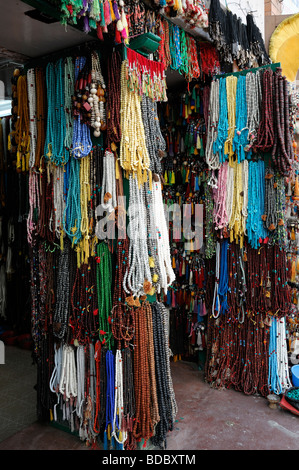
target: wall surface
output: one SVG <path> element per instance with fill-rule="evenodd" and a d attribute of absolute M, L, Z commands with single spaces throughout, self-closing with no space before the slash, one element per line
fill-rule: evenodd
<path fill-rule="evenodd" d="M 254 18 L 254 19 L 257 26 L 260 30 L 263 37 L 264 37 L 264 5 L 263 1 L 259 0 L 251 0 L 229 1 L 231 0 L 224 1 L 222 0 L 222 4 L 230 9 L 234 13 L 241 18 L 244 23 L 246 23 L 246 15 L 251 12 Z"/>

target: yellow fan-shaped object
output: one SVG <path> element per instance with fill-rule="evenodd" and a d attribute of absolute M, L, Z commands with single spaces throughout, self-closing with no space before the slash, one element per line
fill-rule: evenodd
<path fill-rule="evenodd" d="M 298 69 L 299 69 L 299 13 L 297 13 L 289 17 L 282 21 L 277 27 L 270 38 L 269 47 L 269 55 L 273 63 L 278 63 L 280 62 L 282 70 L 282 74 L 286 76 L 287 80 L 291 82 L 295 81 Z"/>

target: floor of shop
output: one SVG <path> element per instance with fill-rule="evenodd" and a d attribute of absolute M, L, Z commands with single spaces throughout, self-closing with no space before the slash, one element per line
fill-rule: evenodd
<path fill-rule="evenodd" d="M 197 369 L 192 363 L 176 362 L 171 365 L 172 375 L 178 410 L 174 429 L 167 438 L 167 450 L 299 450 L 299 437 L 298 416 L 280 408 L 270 410 L 267 400 L 260 396 L 248 396 L 234 390 L 216 390 L 204 382 L 203 372 Z M 36 422 L 36 369 L 32 362 L 30 351 L 24 350 L 11 346 L 6 346 L 5 355 L 5 364 L 0 364 L 0 450 L 90 450 L 76 436 L 55 427 Z"/>

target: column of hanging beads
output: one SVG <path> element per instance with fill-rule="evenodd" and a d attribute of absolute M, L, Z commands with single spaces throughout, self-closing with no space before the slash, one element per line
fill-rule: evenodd
<path fill-rule="evenodd" d="M 35 74 L 35 70 L 32 68 L 27 71 L 27 88 L 29 115 L 29 126 L 30 144 L 30 148 L 29 167 L 32 168 L 35 163 L 35 154 L 37 135 L 37 126 L 36 103 L 36 89 Z"/>
<path fill-rule="evenodd" d="M 254 73 L 246 73 L 246 89 L 247 111 L 247 124 L 249 144 L 247 150 L 251 155 L 251 149 L 254 145 L 257 139 L 257 133 L 260 121 L 261 113 L 262 92 L 261 79 L 261 71 L 257 71 Z"/>
<path fill-rule="evenodd" d="M 244 237 L 243 226 L 244 228 L 242 211 L 243 207 L 243 200 L 242 193 L 244 193 L 242 185 L 243 183 L 242 173 L 243 175 L 242 167 L 242 163 L 236 163 L 234 167 L 234 193 L 232 207 L 232 212 L 231 217 L 229 221 L 230 241 L 236 240 L 240 245 L 241 249 L 243 247 Z"/>
<path fill-rule="evenodd" d="M 137 176 L 139 184 L 141 184 L 147 176 L 150 164 L 148 152 L 146 147 L 144 130 L 141 113 L 140 100 L 136 92 L 128 90 L 127 79 L 126 80 L 127 65 L 125 60 L 122 64 L 121 83 L 121 130 L 122 134 L 120 143 L 119 160 L 121 166 L 128 176 L 131 172 Z"/>
<path fill-rule="evenodd" d="M 227 139 L 228 135 L 228 112 L 227 99 L 226 78 L 221 76 L 219 83 L 219 117 L 217 129 L 217 137 L 213 145 L 213 150 L 215 154 L 219 153 L 219 160 L 222 164 L 226 159 L 224 151 L 224 145 Z"/>
<path fill-rule="evenodd" d="M 73 130 L 72 151 L 72 155 L 76 158 L 81 158 L 88 155 L 92 148 L 92 144 L 89 126 L 81 119 L 81 115 L 80 108 L 76 108 L 74 112 Z M 82 88 L 84 80 L 79 80 L 80 73 L 84 70 L 86 71 L 88 66 L 87 58 L 83 57 L 77 57 L 75 61 L 75 92 L 77 88 L 83 92 L 84 91 Z"/>
<path fill-rule="evenodd" d="M 219 156 L 219 152 L 214 150 L 214 143 L 217 137 L 217 128 L 219 116 L 219 80 L 213 80 L 211 84 L 209 104 L 209 109 L 207 129 L 207 138 L 205 152 L 205 159 L 209 169 L 214 170 L 218 169 L 220 166 Z"/>
<path fill-rule="evenodd" d="M 55 64 L 51 63 L 48 64 L 46 69 L 47 89 L 48 116 L 47 123 L 47 129 L 45 147 L 44 151 L 47 158 L 53 163 L 57 165 L 65 164 L 68 157 L 68 153 L 66 153 L 64 144 L 65 142 L 65 134 L 66 130 L 64 104 L 64 68 L 63 59 L 59 59 Z"/>
<path fill-rule="evenodd" d="M 17 171 L 22 172 L 26 172 L 29 168 L 29 157 L 30 147 L 29 124 L 28 95 L 27 94 L 27 81 L 25 76 L 20 75 L 17 82 L 17 97 L 18 117 L 15 128 L 15 139 L 17 146 L 17 161 L 16 165 Z"/>
<path fill-rule="evenodd" d="M 257 162 L 251 161 L 249 162 L 248 183 L 248 209 L 247 226 L 246 224 L 248 241 L 253 248 L 258 248 L 261 242 L 267 237 L 268 233 L 264 227 L 262 217 L 264 210 L 264 192 L 265 164 L 263 160 L 258 160 Z"/>
<path fill-rule="evenodd" d="M 235 76 L 231 75 L 226 78 L 227 115 L 228 127 L 227 138 L 224 144 L 224 156 L 230 160 L 234 154 L 234 147 L 233 143 L 235 131 L 236 123 L 236 115 L 238 111 L 237 104 L 237 98 L 236 94 L 239 81 Z"/>
<path fill-rule="evenodd" d="M 71 57 L 67 57 L 65 61 L 64 68 L 64 92 L 65 96 L 64 100 L 65 110 L 65 116 L 66 128 L 64 145 L 65 145 L 66 152 L 70 153 L 71 151 L 73 136 L 73 127 L 72 104 L 72 98 L 74 91 L 75 69 L 73 61 Z M 66 161 L 68 161 L 68 157 L 66 157 Z"/>
<path fill-rule="evenodd" d="M 111 292 L 112 278 L 112 263 L 111 254 L 109 250 L 108 244 L 104 242 L 100 242 L 97 247 L 97 256 L 98 260 L 97 265 L 97 291 L 98 297 L 99 319 L 99 337 L 104 345 L 105 343 L 110 349 L 113 345 L 114 341 L 111 329 L 110 319 L 112 304 L 112 296 Z"/>
<path fill-rule="evenodd" d="M 233 149 L 236 154 L 239 163 L 245 160 L 246 156 L 245 150 L 248 143 L 247 113 L 246 88 L 246 77 L 241 74 L 238 78 L 236 97 L 236 120 L 234 134 L 233 145 Z"/>
<path fill-rule="evenodd" d="M 80 161 L 72 157 L 69 162 L 67 172 L 68 170 L 68 188 L 66 196 L 66 201 L 63 220 L 63 228 L 68 237 L 72 240 L 72 245 L 77 244 L 81 237 L 80 227 L 81 225 L 81 217 L 80 194 Z"/>

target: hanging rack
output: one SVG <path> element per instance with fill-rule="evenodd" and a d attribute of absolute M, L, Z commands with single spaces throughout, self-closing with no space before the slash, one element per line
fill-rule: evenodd
<path fill-rule="evenodd" d="M 257 71 L 271 68 L 274 71 L 278 68 L 282 67 L 280 63 L 276 63 L 274 64 L 267 64 L 265 65 L 260 67 L 243 70 L 236 72 L 226 73 L 222 74 L 218 74 L 213 77 L 216 79 L 221 78 L 229 76 L 236 76 L 245 75 L 248 73 L 254 73 Z"/>
<path fill-rule="evenodd" d="M 23 70 L 25 73 L 28 69 L 40 66 L 47 65 L 48 62 L 54 62 L 61 58 L 65 58 L 69 56 L 76 56 L 79 54 L 86 54 L 94 50 L 98 51 L 105 56 L 110 50 L 110 48 L 107 49 L 106 44 L 98 40 L 81 43 L 81 44 L 53 52 L 48 54 L 38 57 L 30 59 L 24 66 Z"/>

